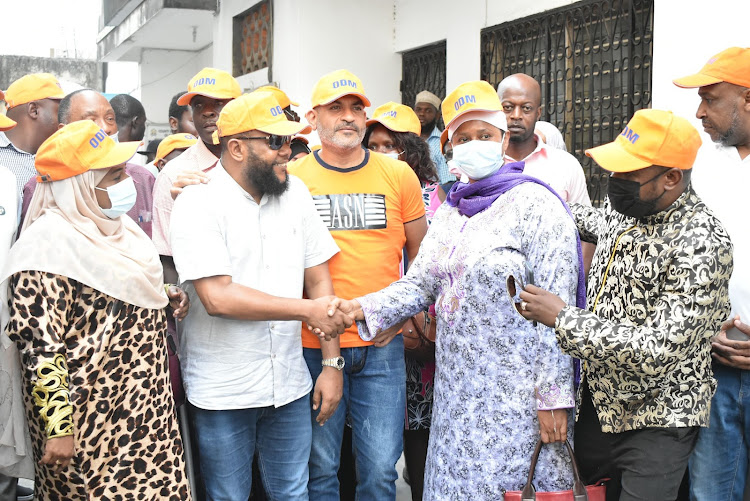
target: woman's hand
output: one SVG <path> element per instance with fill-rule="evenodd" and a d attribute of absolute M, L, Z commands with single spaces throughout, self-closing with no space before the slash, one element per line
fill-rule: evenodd
<path fill-rule="evenodd" d="M 538 417 L 541 439 L 543 443 L 562 442 L 567 439 L 567 425 L 568 413 L 566 409 L 558 409 L 556 410 L 538 410 Z"/>
<path fill-rule="evenodd" d="M 169 300 L 169 304 L 173 311 L 173 315 L 176 320 L 180 321 L 186 317 L 189 311 L 190 302 L 189 297 L 181 288 L 175 285 L 167 285 L 167 293 Z"/>
<path fill-rule="evenodd" d="M 48 438 L 45 445 L 44 455 L 40 460 L 40 464 L 46 464 L 52 466 L 57 473 L 67 468 L 74 454 L 74 439 L 73 435 L 60 437 Z"/>

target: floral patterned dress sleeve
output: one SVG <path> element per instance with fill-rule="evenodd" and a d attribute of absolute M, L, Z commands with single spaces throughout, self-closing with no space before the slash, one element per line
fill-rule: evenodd
<path fill-rule="evenodd" d="M 16 343 L 21 357 L 26 383 L 31 386 L 30 391 L 34 406 L 42 421 L 47 439 L 73 435 L 73 409 L 70 402 L 68 369 L 64 339 L 67 328 L 67 315 L 71 308 L 74 284 L 67 277 L 36 271 L 23 271 L 11 276 L 10 320 L 7 329 L 9 337 Z M 62 290 L 71 292 L 67 296 L 53 292 Z"/>

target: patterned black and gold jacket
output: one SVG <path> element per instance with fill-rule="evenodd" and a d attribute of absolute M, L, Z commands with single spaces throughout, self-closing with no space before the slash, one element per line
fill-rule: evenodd
<path fill-rule="evenodd" d="M 556 318 L 556 335 L 562 351 L 582 360 L 582 379 L 588 382 L 603 432 L 620 432 L 649 427 L 708 426 L 710 402 L 716 386 L 711 369 L 710 338 L 719 332 L 721 324 L 730 314 L 728 283 L 733 267 L 731 239 L 720 223 L 690 187 L 670 207 L 659 213 L 636 220 L 616 212 L 607 203 L 603 210 L 574 204 L 572 209 L 582 240 L 598 243 L 589 276 L 586 311 L 567 305 Z"/>

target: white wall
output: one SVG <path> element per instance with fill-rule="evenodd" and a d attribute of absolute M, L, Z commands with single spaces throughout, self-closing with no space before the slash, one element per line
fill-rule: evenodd
<path fill-rule="evenodd" d="M 212 48 L 209 47 L 200 52 L 167 50 L 143 50 L 140 61 L 140 96 L 138 96 L 145 108 L 149 122 L 162 123 L 168 122 L 168 109 L 172 96 L 180 91 L 186 91 L 189 80 L 204 67 L 211 65 Z"/>
<path fill-rule="evenodd" d="M 690 120 L 703 135 L 703 130 L 695 115 L 699 102 L 696 89 L 682 89 L 675 86 L 671 80 L 695 73 L 703 66 L 710 57 L 732 46 L 750 47 L 750 39 L 747 34 L 750 15 L 750 3 L 746 0 L 713 0 L 708 8 L 703 0 L 682 0 L 676 10 L 671 2 L 655 1 L 655 27 L 653 73 L 653 94 L 652 107 L 672 111 Z"/>
<path fill-rule="evenodd" d="M 326 73 L 343 68 L 350 70 L 362 80 L 367 95 L 375 105 L 391 100 L 400 100 L 399 84 L 401 73 L 401 58 L 394 50 L 393 20 L 394 14 L 393 2 L 385 0 L 350 1 L 342 0 L 274 0 L 273 80 L 294 100 L 300 103 L 299 112 L 304 113 L 310 106 L 310 95 L 315 82 Z M 221 11 L 215 20 L 213 60 L 217 67 L 231 71 L 232 53 L 232 18 L 250 8 L 254 4 L 245 0 L 222 0 Z M 267 70 L 261 70 L 250 76 L 238 79 L 243 87 L 255 87 L 267 82 Z"/>

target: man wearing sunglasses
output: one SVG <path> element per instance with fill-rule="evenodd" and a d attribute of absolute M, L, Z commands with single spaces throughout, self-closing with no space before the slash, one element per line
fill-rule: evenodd
<path fill-rule="evenodd" d="M 319 135 L 322 148 L 293 163 L 289 171 L 303 180 L 312 194 L 318 211 L 342 251 L 331 259 L 331 273 L 336 294 L 345 298 L 357 297 L 381 289 L 399 278 L 399 264 L 404 247 L 410 263 L 415 258 L 427 226 L 419 181 L 410 167 L 405 163 L 362 148 L 361 144 L 366 130 L 366 107 L 371 106 L 359 78 L 344 69 L 322 76 L 313 89 L 312 108 L 305 116 Z M 341 357 L 337 360 L 327 356 L 316 336 L 303 329 L 304 355 L 313 379 L 334 364 L 343 373 L 343 396 L 341 404 L 324 427 L 313 425 L 313 438 L 310 462 L 310 501 L 339 499 L 339 485 L 337 477 L 344 426 L 348 414 L 352 426 L 357 478 L 357 500 L 395 500 L 396 463 L 401 454 L 405 407 L 405 372 L 403 338 L 394 330 L 378 336 L 371 342 L 363 341 L 359 336 L 355 325 L 340 337 Z"/>
<path fill-rule="evenodd" d="M 276 98 L 270 93 L 256 92 L 239 97 L 225 105 L 218 118 L 213 142 L 221 147 L 221 159 L 209 174 L 210 182 L 187 187 L 175 202 L 171 223 L 171 241 L 177 271 L 185 286 L 199 298 L 184 325 L 180 351 L 186 395 L 192 406 L 202 473 L 209 499 L 248 499 L 252 486 L 251 465 L 256 451 L 265 489 L 271 499 L 307 500 L 308 465 L 312 432 L 309 394 L 313 386 L 300 341 L 301 320 L 330 336 L 336 336 L 352 323 L 348 316 L 336 311 L 330 322 L 327 317 L 333 288 L 327 262 L 339 250 L 316 211 L 305 184 L 285 172 L 291 152 L 289 141 L 294 134 L 309 132 L 311 127 L 287 120 Z M 313 399 L 321 407 L 317 426 L 322 425 L 336 408 L 341 394 L 341 375 L 331 366 L 316 381 Z M 325 357 L 335 359 L 339 356 L 338 339 L 322 341 Z"/>

